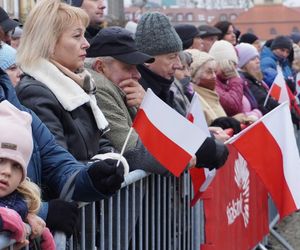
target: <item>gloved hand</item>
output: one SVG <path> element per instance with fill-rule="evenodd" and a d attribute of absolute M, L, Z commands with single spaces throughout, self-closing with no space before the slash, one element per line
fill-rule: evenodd
<path fill-rule="evenodd" d="M 119 161 L 118 160 L 120 159 L 120 161 L 123 165 L 124 169 L 124 177 L 129 174 L 129 165 L 125 157 L 120 155 L 119 153 L 109 152 L 110 153 L 98 154 L 92 157 L 92 160 L 104 160 L 111 159 Z"/>
<path fill-rule="evenodd" d="M 103 161 L 99 160 L 94 162 L 87 171 L 91 179 L 93 184 L 98 191 L 105 195 L 111 195 L 115 193 L 116 191 L 120 189 L 121 185 L 124 180 L 124 167 L 121 161 L 118 167 L 116 166 L 117 162 L 117 160 L 113 159 L 107 159 Z"/>
<path fill-rule="evenodd" d="M 0 207 L 0 215 L 2 220 L 0 224 L 0 230 L 3 231 L 3 230 L 11 232 L 11 238 L 16 240 L 18 242 L 24 242 L 26 239 L 26 228 L 25 224 L 19 214 L 15 211 L 11 209 L 4 207 Z"/>
<path fill-rule="evenodd" d="M 230 117 L 221 117 L 216 119 L 215 119 L 210 126 L 221 127 L 223 129 L 232 128 L 234 130 L 234 134 L 236 134 L 240 132 L 241 130 L 241 125 L 239 121 L 234 118 Z"/>
<path fill-rule="evenodd" d="M 55 250 L 56 248 L 54 240 L 52 235 L 49 229 L 46 227 L 43 232 L 42 234 L 41 245 L 41 249 L 44 250 Z"/>
<path fill-rule="evenodd" d="M 208 137 L 201 146 L 195 154 L 197 158 L 196 167 L 203 167 L 208 168 L 211 170 L 215 168 L 216 169 L 221 168 L 219 167 L 223 166 L 227 159 L 229 152 L 226 146 L 223 144 L 212 138 Z"/>
<path fill-rule="evenodd" d="M 52 231 L 60 231 L 64 233 L 69 237 L 75 232 L 75 229 L 79 219 L 79 209 L 76 203 L 74 202 L 67 202 L 63 200 L 59 199 L 49 200 L 48 216 L 47 214 L 46 224 L 50 229 Z"/>

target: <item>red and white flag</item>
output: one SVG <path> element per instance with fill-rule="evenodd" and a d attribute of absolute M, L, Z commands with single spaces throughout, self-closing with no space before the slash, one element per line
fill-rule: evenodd
<path fill-rule="evenodd" d="M 262 180 L 275 203 L 279 212 L 281 219 L 300 208 L 300 159 L 289 108 L 288 103 L 285 102 L 264 116 L 259 120 L 244 130 L 238 135 L 232 138 L 231 142 L 234 146 L 246 160 L 251 168 L 253 168 Z"/>
<path fill-rule="evenodd" d="M 132 127 L 135 129 L 144 145 L 151 154 L 166 168 L 177 177 L 182 173 L 191 159 L 195 154 L 207 137 L 207 135 L 199 128 L 193 124 L 165 103 L 148 88 L 145 96 L 133 123 Z"/>
<path fill-rule="evenodd" d="M 286 101 L 290 101 L 290 100 L 287 87 L 283 74 L 282 70 L 280 66 L 278 66 L 277 69 L 278 74 L 277 75 L 274 80 L 273 84 L 271 86 L 268 94 L 266 98 L 264 106 L 265 106 L 270 95 L 276 100 L 280 103 L 282 103 Z"/>
<path fill-rule="evenodd" d="M 197 168 L 195 167 L 190 169 L 190 174 L 193 185 L 194 191 L 194 197 L 191 202 L 191 206 L 194 206 L 200 198 L 202 193 L 205 191 L 213 179 L 215 175 L 216 171 L 214 169 L 210 171 L 209 169 L 205 168 Z M 193 123 L 197 126 L 209 137 L 211 136 L 207 125 L 199 95 L 196 93 L 194 93 L 189 110 L 187 113 L 187 118 Z"/>

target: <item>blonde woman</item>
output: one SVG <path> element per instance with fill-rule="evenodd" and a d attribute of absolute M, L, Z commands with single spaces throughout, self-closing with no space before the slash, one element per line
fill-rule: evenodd
<path fill-rule="evenodd" d="M 17 61 L 25 75 L 16 89 L 18 97 L 23 104 L 34 111 L 55 136 L 58 143 L 74 155 L 76 159 L 85 162 L 100 152 L 104 153 L 113 151 L 112 146 L 99 146 L 101 136 L 108 128 L 108 123 L 97 105 L 95 97 L 95 85 L 89 73 L 83 68 L 86 50 L 90 46 L 84 36 L 85 30 L 89 22 L 88 16 L 84 10 L 68 5 L 57 0 L 39 1 L 28 17 L 23 28 L 23 33 L 17 55 Z M 111 160 L 106 164 L 114 164 Z M 116 190 L 112 187 L 111 194 Z"/>

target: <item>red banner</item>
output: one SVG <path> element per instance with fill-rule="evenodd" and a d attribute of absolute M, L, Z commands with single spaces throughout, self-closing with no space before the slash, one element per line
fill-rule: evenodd
<path fill-rule="evenodd" d="M 206 250 L 210 249 L 219 250 L 246 250 L 251 249 L 261 241 L 263 237 L 269 232 L 268 223 L 268 210 L 267 193 L 262 183 L 255 173 L 248 167 L 246 162 L 242 156 L 229 144 L 230 155 L 226 163 L 222 168 L 218 170 L 214 179 L 207 190 L 202 194 L 204 206 L 205 222 L 205 244 L 201 245 L 201 250 Z"/>

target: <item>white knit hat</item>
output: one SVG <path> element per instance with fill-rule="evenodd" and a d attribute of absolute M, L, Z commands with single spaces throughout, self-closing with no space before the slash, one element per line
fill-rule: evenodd
<path fill-rule="evenodd" d="M 237 53 L 233 45 L 229 42 L 224 40 L 219 40 L 221 41 L 216 41 L 212 46 L 209 52 L 210 55 L 214 57 L 217 62 L 228 60 L 233 62 L 236 64 L 238 64 L 238 60 Z"/>
<path fill-rule="evenodd" d="M 27 169 L 32 153 L 33 149 L 33 145 L 31 123 L 32 119 L 30 115 L 26 112 L 21 111 L 14 106 L 9 102 L 5 100 L 0 103 L 0 158 L 5 158 L 13 160 L 19 163 L 22 167 L 23 173 L 22 181 L 24 180 L 27 174 Z"/>
<path fill-rule="evenodd" d="M 192 62 L 190 66 L 191 74 L 192 79 L 196 74 L 199 68 L 201 68 L 205 63 L 209 61 L 214 60 L 214 59 L 212 56 L 205 52 L 200 51 L 197 49 L 190 49 L 184 50 L 192 55 Z"/>

